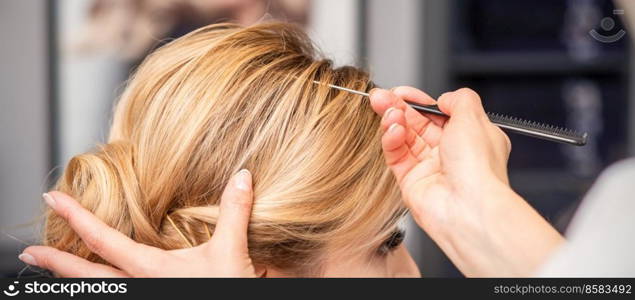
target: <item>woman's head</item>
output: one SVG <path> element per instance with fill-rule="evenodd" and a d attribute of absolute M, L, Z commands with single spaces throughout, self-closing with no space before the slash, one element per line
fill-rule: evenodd
<path fill-rule="evenodd" d="M 94 152 L 77 156 L 71 160 L 57 185 L 58 189 L 71 195 L 108 224 L 142 243 L 166 249 L 184 248 L 206 242 L 213 233 L 221 194 L 229 178 L 244 167 L 253 173 L 255 201 L 249 228 L 249 249 L 254 263 L 281 275 L 360 275 L 364 272 L 380 273 L 395 254 L 387 253 L 399 219 L 403 214 L 397 186 L 384 164 L 380 145 L 379 118 L 371 109 L 367 99 L 348 93 L 336 91 L 313 81 L 329 83 L 366 91 L 372 88 L 367 74 L 352 67 L 334 68 L 330 61 L 317 58 L 311 43 L 301 31 L 290 25 L 271 23 L 244 28 L 225 24 L 205 27 L 172 42 L 149 56 L 132 77 L 116 108 L 108 143 Z M 44 243 L 96 261 L 101 260 L 89 251 L 61 218 L 48 213 Z M 336 272 L 334 266 L 344 266 L 359 261 L 356 273 Z M 402 248 L 400 262 L 411 261 Z"/>

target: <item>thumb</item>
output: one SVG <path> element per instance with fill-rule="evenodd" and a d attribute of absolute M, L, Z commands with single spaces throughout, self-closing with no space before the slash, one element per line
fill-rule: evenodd
<path fill-rule="evenodd" d="M 458 119 L 464 119 L 468 116 L 477 117 L 487 117 L 482 105 L 480 96 L 474 91 L 468 88 L 464 88 L 451 92 L 446 93 L 440 96 L 437 102 L 438 107 L 441 111 L 455 119 L 454 117 L 458 117 Z"/>
<path fill-rule="evenodd" d="M 223 193 L 221 200 L 219 217 L 216 226 L 212 240 L 227 247 L 243 248 L 247 251 L 247 232 L 253 203 L 252 174 L 244 168 L 231 178 Z"/>

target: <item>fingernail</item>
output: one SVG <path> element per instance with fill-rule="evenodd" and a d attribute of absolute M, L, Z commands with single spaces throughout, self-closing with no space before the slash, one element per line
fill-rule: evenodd
<path fill-rule="evenodd" d="M 391 125 L 390 126 L 388 130 L 389 132 L 393 132 L 397 130 L 396 129 L 400 126 L 398 123 L 394 123 Z"/>
<path fill-rule="evenodd" d="M 251 174 L 247 169 L 243 169 L 237 173 L 236 178 L 235 185 L 239 190 L 248 191 L 251 189 Z"/>
<path fill-rule="evenodd" d="M 373 95 L 380 89 L 378 88 L 373 88 L 369 93 L 369 97 L 373 97 Z"/>
<path fill-rule="evenodd" d="M 23 253 L 18 256 L 18 257 L 21 261 L 25 263 L 30 265 L 37 266 L 37 263 L 34 257 L 29 254 L 25 253 Z"/>
<path fill-rule="evenodd" d="M 385 111 L 384 116 L 387 120 L 389 118 L 391 114 L 395 111 L 395 108 L 393 107 L 391 107 Z"/>
<path fill-rule="evenodd" d="M 55 200 L 50 194 L 46 193 L 44 193 L 43 195 L 42 193 L 42 198 L 45 200 L 46 204 L 52 208 L 55 208 L 56 201 Z"/>

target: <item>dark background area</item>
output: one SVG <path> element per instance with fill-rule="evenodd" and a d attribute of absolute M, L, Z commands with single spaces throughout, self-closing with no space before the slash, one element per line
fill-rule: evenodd
<path fill-rule="evenodd" d="M 509 163 L 511 185 L 520 194 L 560 231 L 564 232 L 578 204 L 600 171 L 610 164 L 628 156 L 628 120 L 630 44 L 626 38 L 613 43 L 599 43 L 587 38 L 589 24 L 596 18 L 612 17 L 615 22 L 613 30 L 604 31 L 597 22 L 597 31 L 608 36 L 624 28 L 619 15 L 614 14 L 615 7 L 613 1 L 560 1 L 546 0 L 528 1 L 454 0 L 451 9 L 457 15 L 449 22 L 455 34 L 450 36 L 449 85 L 451 89 L 467 86 L 480 93 L 487 111 L 502 113 L 564 127 L 589 132 L 591 140 L 588 146 L 580 148 L 539 141 L 520 135 L 509 134 L 513 147 Z M 460 275 L 451 264 L 447 264 L 448 274 Z"/>

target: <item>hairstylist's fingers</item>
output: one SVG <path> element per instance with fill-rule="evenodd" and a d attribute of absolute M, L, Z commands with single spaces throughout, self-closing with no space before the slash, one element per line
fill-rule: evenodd
<path fill-rule="evenodd" d="M 73 229 L 81 238 L 91 251 L 112 264 L 131 274 L 143 273 L 148 268 L 154 267 L 146 264 L 152 264 L 153 255 L 155 248 L 137 243 L 132 240 L 118 231 L 111 228 L 83 207 L 71 197 L 63 193 L 54 191 L 43 195 L 46 202 L 56 213 L 66 220 Z M 149 262 L 145 264 L 142 262 Z"/>
<path fill-rule="evenodd" d="M 401 110 L 405 112 L 407 120 L 410 125 L 414 124 L 425 125 L 429 123 L 430 119 L 414 110 L 414 109 L 404 102 L 404 100 L 399 97 L 391 91 L 377 88 L 372 90 L 370 94 L 371 106 L 375 112 L 382 116 L 390 107 L 393 107 Z M 429 99 L 433 102 L 435 100 Z"/>
<path fill-rule="evenodd" d="M 406 101 L 424 105 L 432 105 L 437 104 L 437 101 L 431 97 L 426 93 L 416 88 L 408 86 L 400 86 L 393 89 L 392 92 L 400 98 Z M 446 117 L 431 114 L 427 114 L 426 117 L 432 121 L 438 127 L 442 127 L 446 120 Z M 418 114 L 422 114 L 417 111 L 412 110 Z M 416 126 L 414 130 L 417 130 Z"/>
<path fill-rule="evenodd" d="M 408 86 L 399 86 L 392 89 L 392 92 L 405 100 L 421 104 L 428 105 L 436 104 L 436 101 L 430 96 L 426 93 L 416 88 Z"/>
<path fill-rule="evenodd" d="M 32 246 L 25 249 L 19 257 L 25 263 L 49 270 L 62 277 L 90 277 L 94 278 L 99 277 L 128 277 L 125 273 L 109 266 L 91 262 L 66 252 L 61 251 L 51 247 L 41 246 Z"/>
<path fill-rule="evenodd" d="M 403 111 L 397 108 L 391 107 L 385 112 L 381 122 L 381 126 L 384 132 L 386 132 L 392 124 L 396 123 L 400 124 L 406 128 L 406 137 L 405 141 L 410 151 L 415 157 L 419 157 L 421 153 L 422 155 L 426 152 L 424 151 L 430 147 L 426 144 L 420 136 L 417 135 L 414 131 L 410 129 Z"/>
<path fill-rule="evenodd" d="M 408 110 L 406 113 L 406 119 L 408 124 L 415 133 L 429 146 L 434 147 L 439 144 L 443 131 L 442 127 L 446 121 L 446 117 L 433 115 L 434 114 L 426 114 L 426 117 L 431 121 L 425 122 L 417 121 L 419 116 L 422 114 L 417 111 L 413 110 Z M 400 98 L 407 101 L 423 104 L 436 104 L 436 101 L 420 90 L 410 87 L 404 86 L 394 88 L 393 92 Z"/>
<path fill-rule="evenodd" d="M 425 143 L 432 147 L 437 146 L 440 139 L 441 131 L 441 127 L 433 122 L 432 118 L 439 117 L 428 114 L 422 114 L 410 107 L 404 100 L 394 93 L 390 91 L 379 89 L 375 89 L 371 91 L 371 105 L 375 112 L 383 116 L 388 109 L 392 107 L 404 111 L 407 123 L 408 141 L 412 142 L 412 134 L 420 136 Z M 413 102 L 433 104 L 434 100 L 422 92 L 418 93 L 413 91 L 414 88 L 399 87 L 394 89 L 406 94 L 410 97 L 416 97 L 420 96 L 424 97 Z"/>
<path fill-rule="evenodd" d="M 487 116 L 483 108 L 480 97 L 476 92 L 468 88 L 464 88 L 451 92 L 446 93 L 439 97 L 438 102 L 439 109 L 448 115 L 453 116 L 461 115 L 460 119 L 464 119 L 469 116 L 478 119 L 487 119 Z"/>
<path fill-rule="evenodd" d="M 247 234 L 253 201 L 252 178 L 250 171 L 243 169 L 231 178 L 223 193 L 220 206 L 220 215 L 213 236 L 213 240 L 221 240 L 223 245 L 234 246 L 247 251 Z"/>
<path fill-rule="evenodd" d="M 385 112 L 391 107 L 393 107 L 392 97 L 389 96 L 386 90 L 378 88 L 375 88 L 370 91 L 370 95 L 369 97 L 372 109 L 379 115 L 383 116 Z"/>
<path fill-rule="evenodd" d="M 406 142 L 406 136 L 407 134 L 406 129 L 403 124 L 397 122 L 390 125 L 382 137 L 382 147 L 385 159 L 387 164 L 392 171 L 399 183 L 401 183 L 406 174 L 413 168 L 415 167 L 418 161 L 412 154 Z"/>
<path fill-rule="evenodd" d="M 413 109 L 394 93 L 393 92 L 381 89 L 373 89 L 371 96 L 371 104 L 376 112 L 382 116 L 385 117 L 387 113 L 393 113 L 397 110 L 403 111 L 406 123 L 402 124 L 406 130 L 406 141 L 415 155 L 419 155 L 427 146 L 425 141 L 420 136 L 416 128 L 421 132 L 429 125 L 433 125 L 429 119 Z M 384 124 L 383 129 L 386 130 L 389 124 Z M 430 102 L 435 100 L 429 99 Z"/>

